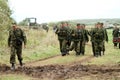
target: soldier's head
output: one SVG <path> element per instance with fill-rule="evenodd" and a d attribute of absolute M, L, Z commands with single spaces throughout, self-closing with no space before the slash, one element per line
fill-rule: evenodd
<path fill-rule="evenodd" d="M 104 24 L 105 23 L 101 23 L 101 28 L 103 28 Z"/>
<path fill-rule="evenodd" d="M 17 24 L 16 23 L 12 23 L 12 28 L 15 29 L 17 28 Z"/>
<path fill-rule="evenodd" d="M 81 26 L 84 30 L 86 26 L 85 24 L 81 24 Z"/>
<path fill-rule="evenodd" d="M 101 23 L 99 21 L 97 24 L 97 28 L 101 28 Z"/>
<path fill-rule="evenodd" d="M 67 27 L 69 26 L 69 23 L 67 22 L 65 22 Z"/>
<path fill-rule="evenodd" d="M 77 25 L 77 29 L 81 29 L 81 25 L 78 23 Z"/>
<path fill-rule="evenodd" d="M 67 25 L 67 23 L 65 22 L 61 22 L 61 27 L 66 27 Z"/>

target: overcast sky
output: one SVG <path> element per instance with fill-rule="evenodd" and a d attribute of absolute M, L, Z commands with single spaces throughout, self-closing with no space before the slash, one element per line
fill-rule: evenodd
<path fill-rule="evenodd" d="M 12 16 L 17 22 L 21 21 L 26 18 L 31 17 L 36 17 L 38 23 L 46 22 L 57 21 L 65 20 L 78 19 L 86 19 L 103 18 L 120 18 L 120 0 L 9 0 L 9 2 L 10 6 L 13 11 L 13 15 Z"/>

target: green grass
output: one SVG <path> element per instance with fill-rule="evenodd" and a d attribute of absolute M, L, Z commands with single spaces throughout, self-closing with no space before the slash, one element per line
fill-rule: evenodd
<path fill-rule="evenodd" d="M 27 75 L 15 74 L 6 74 L 8 75 L 1 74 L 0 76 L 0 80 L 38 80 L 36 79 L 31 77 L 25 76 Z"/>

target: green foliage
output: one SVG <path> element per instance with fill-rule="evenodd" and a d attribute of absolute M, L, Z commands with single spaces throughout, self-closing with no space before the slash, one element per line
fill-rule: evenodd
<path fill-rule="evenodd" d="M 0 0 L 0 37 L 1 39 L 0 40 L 4 40 L 4 34 L 6 34 L 6 30 L 9 28 L 12 21 L 13 19 L 9 16 L 11 16 L 11 12 L 10 8 L 8 4 L 8 1 L 6 0 Z"/>

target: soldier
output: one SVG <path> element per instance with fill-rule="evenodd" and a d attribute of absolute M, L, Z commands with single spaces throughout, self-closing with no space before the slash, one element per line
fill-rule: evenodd
<path fill-rule="evenodd" d="M 22 44 L 24 41 L 24 48 L 26 45 L 26 36 L 24 32 L 23 33 L 23 29 L 22 31 L 21 29 L 17 27 L 16 23 L 13 23 L 12 29 L 9 31 L 8 44 L 8 45 L 11 49 L 10 62 L 12 66 L 11 67 L 12 70 L 16 69 L 15 68 L 15 57 L 16 53 L 20 64 L 21 67 L 23 65 L 22 60 L 23 60 L 22 55 Z"/>
<path fill-rule="evenodd" d="M 57 29 L 56 33 L 58 36 L 58 38 L 60 46 L 60 51 L 63 57 L 64 56 L 68 53 L 67 47 L 67 44 L 69 32 L 69 28 L 68 28 L 66 23 L 64 22 L 62 22 L 60 28 Z"/>
<path fill-rule="evenodd" d="M 81 48 L 82 49 L 81 45 L 82 47 L 82 43 L 84 38 L 84 34 L 81 26 L 79 25 L 81 24 L 77 24 L 77 28 L 72 32 L 72 40 L 73 42 L 70 48 L 72 51 L 73 49 L 74 48 L 77 56 L 81 54 L 82 52 Z"/>
<path fill-rule="evenodd" d="M 105 35 L 104 31 L 101 27 L 101 23 L 97 23 L 97 28 L 93 30 L 93 34 L 91 35 L 93 35 L 94 45 L 95 51 L 95 55 L 96 57 L 101 56 L 102 46 L 103 48 L 103 43 L 105 39 Z"/>
<path fill-rule="evenodd" d="M 90 30 L 89 34 L 91 38 L 91 41 L 93 54 L 95 57 L 95 50 L 94 39 L 93 35 L 95 30 L 97 29 L 97 24 L 95 24 L 95 28 L 91 29 L 91 32 Z"/>
<path fill-rule="evenodd" d="M 81 45 L 82 49 L 81 47 L 81 52 L 84 56 L 85 50 L 85 46 L 86 42 L 90 41 L 89 40 L 88 35 L 88 30 L 85 29 L 85 24 L 81 24 L 81 26 L 83 30 L 84 35 L 84 39 L 82 43 L 82 47 Z"/>
<path fill-rule="evenodd" d="M 103 30 L 105 35 L 105 39 L 103 43 L 103 49 L 102 47 L 103 54 L 104 56 L 105 48 L 105 41 L 108 42 L 108 37 L 107 30 L 102 26 L 105 24 L 101 23 L 101 27 Z"/>
<path fill-rule="evenodd" d="M 68 22 L 66 22 L 68 30 L 68 34 L 69 32 L 68 37 L 66 45 L 67 43 L 67 53 L 69 56 L 69 50 L 71 43 L 71 34 L 72 30 L 71 30 L 69 25 Z"/>
<path fill-rule="evenodd" d="M 114 48 L 117 47 L 118 41 L 118 39 L 120 35 L 120 31 L 118 27 L 116 25 L 115 27 L 112 34 L 113 36 L 113 40 Z M 120 48 L 120 42 L 119 44 L 119 50 Z"/>

